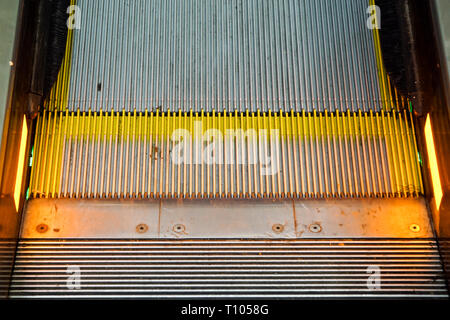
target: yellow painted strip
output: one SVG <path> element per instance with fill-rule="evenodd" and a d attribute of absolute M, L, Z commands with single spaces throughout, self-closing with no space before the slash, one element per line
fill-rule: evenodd
<path fill-rule="evenodd" d="M 404 166 L 405 168 L 407 181 L 410 182 L 414 181 L 414 178 L 412 170 L 411 161 L 411 154 L 409 148 L 410 141 L 409 141 L 407 132 L 406 123 L 407 119 L 403 117 L 401 111 L 398 116 L 399 116 L 399 123 L 400 135 L 402 146 L 404 157 Z M 414 187 L 412 183 L 408 183 L 409 184 L 405 186 L 405 190 L 410 194 L 414 194 Z"/>
<path fill-rule="evenodd" d="M 71 113 L 70 116 L 70 120 L 71 121 L 67 120 L 70 124 L 68 130 L 68 154 L 70 157 L 72 143 L 73 137 L 73 131 L 74 117 L 74 113 Z M 69 186 L 69 171 L 70 167 L 69 164 L 66 164 L 65 178 L 66 176 L 64 187 L 64 194 L 65 196 L 69 196 L 68 190 Z M 66 117 L 68 114 L 67 112 Z M 63 177 L 60 178 L 63 179 Z"/>
<path fill-rule="evenodd" d="M 150 115 L 149 133 L 149 137 L 148 162 L 148 168 L 149 166 L 148 173 L 148 196 L 150 197 L 153 193 L 152 182 L 152 178 L 153 160 L 154 156 L 153 151 L 154 151 L 153 144 L 153 130 L 154 126 L 153 111 Z"/>
<path fill-rule="evenodd" d="M 59 175 L 56 189 L 58 190 L 57 194 L 57 198 L 61 196 L 63 191 L 62 190 L 63 169 L 63 165 L 65 157 L 66 146 L 69 118 L 70 120 L 69 114 L 67 109 L 66 108 L 65 116 L 61 118 L 62 122 L 64 122 L 64 129 L 62 134 L 62 138 L 60 142 L 61 144 L 61 153 L 60 157 L 57 158 L 60 159 L 60 160 L 58 164 L 58 169 L 57 171 Z"/>
<path fill-rule="evenodd" d="M 381 113 L 381 119 L 383 136 L 386 147 L 385 149 L 386 151 L 387 161 L 389 165 L 389 176 L 390 188 L 392 196 L 396 195 L 395 185 L 396 185 L 395 173 L 395 169 L 393 163 L 393 157 L 391 153 L 391 143 L 389 127 L 385 113 L 384 109 Z"/>

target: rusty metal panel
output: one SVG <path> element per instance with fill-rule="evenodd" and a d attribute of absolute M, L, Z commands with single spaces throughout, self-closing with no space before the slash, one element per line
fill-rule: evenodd
<path fill-rule="evenodd" d="M 100 201 L 76 201 L 70 200 L 44 201 L 40 199 L 28 201 L 22 225 L 21 238 L 47 237 L 80 238 L 128 238 L 144 234 L 148 237 L 159 237 L 159 201 L 120 201 L 116 200 Z"/>

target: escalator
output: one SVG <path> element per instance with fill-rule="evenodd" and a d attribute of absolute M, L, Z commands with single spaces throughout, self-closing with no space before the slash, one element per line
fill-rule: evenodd
<path fill-rule="evenodd" d="M 14 298 L 34 297 L 261 298 L 449 298 L 432 202 L 434 186 L 428 175 L 429 152 L 422 134 L 428 108 L 420 93 L 406 91 L 384 56 L 390 56 L 383 33 L 368 24 L 373 1 L 284 0 L 274 1 L 246 0 L 101 1 L 73 0 L 69 18 L 79 19 L 65 36 L 65 49 L 57 78 L 31 120 L 21 228 L 8 295 Z"/>

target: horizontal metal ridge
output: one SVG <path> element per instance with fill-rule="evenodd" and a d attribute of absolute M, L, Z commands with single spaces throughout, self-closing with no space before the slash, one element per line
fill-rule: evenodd
<path fill-rule="evenodd" d="M 19 242 L 18 250 L 10 294 L 14 297 L 81 298 L 115 297 L 178 298 L 325 298 L 329 297 L 352 298 L 402 298 L 413 297 L 444 298 L 448 297 L 436 242 L 431 239 L 349 239 L 253 240 L 246 239 L 164 240 L 126 240 L 84 240 L 80 239 L 58 240 L 27 239 Z M 72 270 L 79 272 L 79 289 L 67 287 Z M 369 277 L 373 275 L 372 270 L 379 270 L 380 287 L 374 290 L 370 285 Z"/>
<path fill-rule="evenodd" d="M 365 110 L 389 110 L 405 102 L 391 85 L 382 65 L 377 31 L 367 27 L 369 0 L 328 1 L 324 0 L 284 0 L 280 1 L 240 0 L 221 1 L 217 0 L 136 1 L 110 0 L 99 2 L 77 0 L 82 16 L 80 27 L 69 31 L 66 55 L 60 78 L 48 102 L 48 109 L 93 110 L 144 109 L 221 110 L 247 109 L 300 110 L 356 110 L 359 106 Z"/>
<path fill-rule="evenodd" d="M 283 112 L 263 114 L 259 112 L 227 113 L 221 114 L 214 111 L 210 114 L 189 112 L 167 113 L 130 112 L 93 113 L 89 112 L 43 112 L 38 119 L 30 181 L 30 195 L 34 198 L 80 198 L 84 199 L 201 198 L 219 199 L 242 198 L 360 198 L 415 197 L 424 193 L 412 113 L 408 111 L 398 112 L 327 112 Z"/>

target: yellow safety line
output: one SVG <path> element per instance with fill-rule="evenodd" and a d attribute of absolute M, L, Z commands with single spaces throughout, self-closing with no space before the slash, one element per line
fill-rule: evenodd
<path fill-rule="evenodd" d="M 224 188 L 220 182 L 218 194 L 232 195 L 256 193 L 267 194 L 292 193 L 298 190 L 300 185 L 304 197 L 309 190 L 310 196 L 318 194 L 322 195 L 363 193 L 367 195 L 371 189 L 381 189 L 380 171 L 374 162 L 379 159 L 376 155 L 372 158 L 376 139 L 387 154 L 388 172 L 383 172 L 386 192 L 388 188 L 386 181 L 389 177 L 392 194 L 423 194 L 423 185 L 418 161 L 412 114 L 404 114 L 377 112 L 372 114 L 329 112 L 272 112 L 265 113 L 255 112 L 214 112 L 205 114 L 203 110 L 194 118 L 203 122 L 202 132 L 211 128 L 219 128 L 224 134 L 227 129 L 255 129 L 258 134 L 262 130 L 268 130 L 269 143 L 265 146 L 257 140 L 257 153 L 262 146 L 274 150 L 271 128 L 281 129 L 280 141 L 281 163 L 279 153 L 275 158 L 282 172 L 271 176 L 259 177 L 260 187 L 258 191 L 256 172 L 257 166 L 253 168 L 254 180 L 252 184 L 250 173 L 253 167 L 247 166 L 248 181 L 244 176 L 244 167 L 236 164 L 237 157 L 244 156 L 236 154 L 232 168 L 225 166 L 223 174 Z M 74 140 L 74 158 L 84 144 L 88 145 L 89 137 L 96 134 L 97 123 L 94 117 L 94 128 L 84 123 L 91 120 L 91 115 L 77 113 L 75 133 L 73 126 L 74 114 L 51 113 L 56 110 L 67 111 L 73 43 L 73 30 L 68 30 L 65 54 L 57 80 L 45 105 L 51 111 L 39 116 L 30 183 L 32 196 L 60 196 L 57 191 L 62 189 L 62 174 L 64 167 L 65 155 L 67 140 Z M 161 158 L 169 162 L 169 146 L 165 144 L 175 127 L 193 130 L 194 113 L 190 112 L 167 113 L 153 112 L 137 115 L 134 109 L 134 114 L 112 111 L 110 115 L 104 114 L 106 125 L 102 125 L 103 111 L 100 115 L 101 133 L 114 135 L 114 122 L 116 118 L 117 140 L 112 139 L 111 149 L 114 143 L 129 143 L 130 135 L 134 146 L 136 136 L 141 137 L 141 121 L 144 121 L 144 139 L 148 138 L 150 159 L 143 160 L 148 166 L 148 193 L 161 194 L 168 190 L 168 175 L 164 172 Z M 409 101 L 398 93 L 397 89 L 392 85 L 383 64 L 379 32 L 373 28 L 373 37 L 382 106 L 385 111 L 399 110 L 400 105 L 405 106 Z M 184 191 L 193 194 L 194 189 L 186 184 L 187 175 L 191 183 L 195 182 L 195 194 L 203 196 L 205 174 L 203 160 L 201 165 L 184 166 Z M 333 171 L 337 168 L 339 161 L 341 166 L 342 184 L 334 185 Z M 210 193 L 210 167 L 206 166 L 206 190 Z M 119 176 L 119 195 L 127 187 L 128 179 L 122 182 Z M 290 150 L 297 148 L 294 139 L 298 142 L 299 157 L 291 156 Z M 371 139 L 373 144 L 362 145 L 363 160 L 361 157 L 360 141 Z M 323 157 L 322 161 L 315 161 L 312 157 L 314 150 Z M 79 182 L 71 184 L 72 193 L 77 193 L 80 186 Z M 134 188 L 133 173 L 135 169 L 133 160 L 131 170 L 131 188 Z M 294 167 L 295 177 L 286 176 L 286 166 L 290 173 Z M 213 165 L 213 188 L 215 188 L 216 170 Z M 118 154 L 113 153 L 110 161 L 117 161 Z M 247 136 L 242 142 L 250 148 Z M 304 156 L 300 153 L 302 144 L 306 152 Z M 170 192 L 173 196 L 175 186 L 172 182 L 172 188 Z M 374 178 L 375 166 L 379 176 Z M 201 174 L 192 174 L 193 168 Z M 369 0 L 370 5 L 375 5 L 374 0 Z M 176 193 L 181 193 L 179 184 Z M 128 171 L 128 160 L 124 169 Z M 368 176 L 369 165 L 372 176 Z M 219 182 L 223 177 L 219 171 Z M 348 177 L 344 180 L 346 168 Z M 153 173 L 154 183 L 150 183 Z M 158 179 L 160 189 L 156 189 Z M 147 169 L 144 165 L 144 178 Z M 136 126 L 137 121 L 139 125 L 138 133 Z M 244 152 L 235 148 L 235 152 Z M 228 175 L 231 180 L 228 187 Z M 352 160 L 353 172 L 350 168 Z"/>

